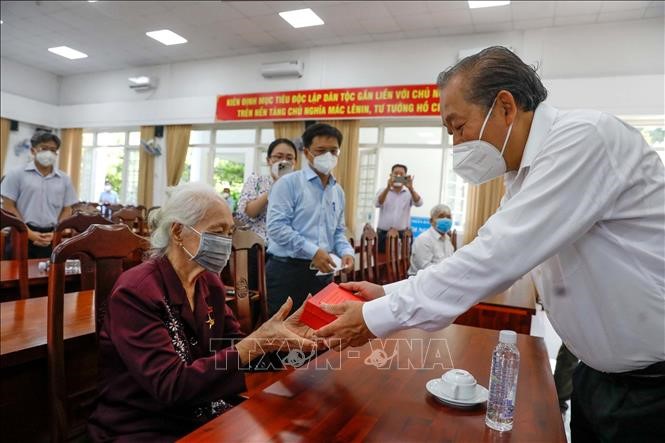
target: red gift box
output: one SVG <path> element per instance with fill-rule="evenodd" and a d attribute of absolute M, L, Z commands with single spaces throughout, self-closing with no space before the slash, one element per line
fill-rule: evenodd
<path fill-rule="evenodd" d="M 300 321 L 311 328 L 316 330 L 330 323 L 335 320 L 338 316 L 326 312 L 321 308 L 321 304 L 328 304 L 333 305 L 342 303 L 346 301 L 365 301 L 351 292 L 340 287 L 335 283 L 331 283 L 315 295 L 306 300 L 304 310 L 300 317 Z"/>

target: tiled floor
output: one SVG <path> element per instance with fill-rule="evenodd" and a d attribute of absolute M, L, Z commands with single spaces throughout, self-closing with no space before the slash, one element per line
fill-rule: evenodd
<path fill-rule="evenodd" d="M 531 333 L 530 335 L 544 338 L 548 353 L 552 370 L 554 372 L 556 361 L 556 357 L 561 344 L 561 340 L 552 327 L 544 311 L 539 308 L 532 320 Z M 570 406 L 564 417 L 564 425 L 568 442 L 571 442 L 570 433 Z"/>

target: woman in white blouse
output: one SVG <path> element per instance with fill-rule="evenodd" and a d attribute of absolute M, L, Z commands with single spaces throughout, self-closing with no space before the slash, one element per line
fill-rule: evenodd
<path fill-rule="evenodd" d="M 268 194 L 275 180 L 284 175 L 293 171 L 297 158 L 297 149 L 293 141 L 283 138 L 275 139 L 269 146 L 266 159 L 270 169 L 270 176 L 265 176 L 252 173 L 243 186 L 237 209 L 237 218 L 240 224 L 252 231 L 266 240 L 266 217 L 268 202 Z"/>

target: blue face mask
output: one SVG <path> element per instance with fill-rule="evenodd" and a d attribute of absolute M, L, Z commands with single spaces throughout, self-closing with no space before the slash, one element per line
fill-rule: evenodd
<path fill-rule="evenodd" d="M 436 224 L 435 222 L 436 227 L 435 229 L 439 232 L 443 234 L 448 232 L 452 226 L 452 220 L 449 218 L 438 218 L 440 219 L 436 219 Z"/>

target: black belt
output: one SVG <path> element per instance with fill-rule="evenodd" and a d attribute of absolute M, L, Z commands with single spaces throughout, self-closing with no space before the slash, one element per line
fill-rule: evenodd
<path fill-rule="evenodd" d="M 665 377 L 665 361 L 660 361 L 662 362 L 657 362 L 645 368 L 621 373 L 613 373 L 607 374 L 615 377 L 648 378 L 658 378 Z"/>
<path fill-rule="evenodd" d="M 53 227 L 42 227 L 34 225 L 30 223 L 26 223 L 29 229 L 35 232 L 42 233 L 46 233 L 53 232 L 55 228 Z"/>
<path fill-rule="evenodd" d="M 311 262 L 311 260 L 304 259 L 300 259 L 288 257 L 284 257 L 276 256 L 268 253 L 267 257 L 269 260 L 273 260 L 278 262 L 292 264 L 298 264 L 309 265 Z"/>

